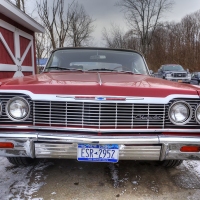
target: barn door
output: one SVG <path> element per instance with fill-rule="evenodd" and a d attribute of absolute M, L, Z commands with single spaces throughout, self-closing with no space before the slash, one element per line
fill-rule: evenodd
<path fill-rule="evenodd" d="M 2 20 L 0 20 L 0 78 L 20 77 L 26 75 L 35 74 L 34 65 L 34 51 L 33 40 L 33 36 L 21 30 L 16 28 L 13 26 Z"/>

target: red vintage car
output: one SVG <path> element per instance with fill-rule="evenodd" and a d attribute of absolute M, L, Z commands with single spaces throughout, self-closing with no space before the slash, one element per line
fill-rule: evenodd
<path fill-rule="evenodd" d="M 7 157 L 10 162 L 16 165 L 27 165 L 32 163 L 38 158 L 58 158 L 75 159 L 79 161 L 96 162 L 118 162 L 118 160 L 151 160 L 160 161 L 164 166 L 171 167 L 178 166 L 184 159 L 200 159 L 200 87 L 159 79 L 150 76 L 148 67 L 142 55 L 136 51 L 117 49 L 95 48 L 61 48 L 53 51 L 42 74 L 10 79 L 1 80 L 0 85 L 0 156 Z"/>

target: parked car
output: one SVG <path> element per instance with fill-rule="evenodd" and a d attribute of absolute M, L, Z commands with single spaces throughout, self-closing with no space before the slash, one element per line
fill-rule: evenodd
<path fill-rule="evenodd" d="M 200 72 L 196 72 L 192 73 L 192 74 L 190 83 L 196 85 L 200 85 Z"/>
<path fill-rule="evenodd" d="M 0 156 L 7 157 L 10 162 L 16 165 L 30 165 L 38 158 L 58 158 L 75 159 L 79 161 L 96 162 L 118 162 L 118 160 L 151 160 L 158 161 L 166 167 L 178 166 L 184 160 L 200 160 L 200 87 L 164 80 L 150 76 L 149 71 L 143 56 L 138 52 L 129 50 L 98 48 L 61 48 L 53 51 L 42 74 L 35 75 L 18 78 L 1 80 L 0 87 Z"/>
<path fill-rule="evenodd" d="M 191 75 L 188 70 L 184 70 L 184 69 L 181 65 L 173 64 L 164 64 L 166 65 L 162 65 L 159 69 L 158 72 L 157 77 L 172 81 L 187 83 L 190 83 L 191 77 Z"/>

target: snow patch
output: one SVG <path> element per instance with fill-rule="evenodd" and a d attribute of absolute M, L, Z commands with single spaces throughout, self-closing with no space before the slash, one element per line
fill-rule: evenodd
<path fill-rule="evenodd" d="M 196 172 L 195 173 L 199 178 L 200 174 L 200 161 L 194 160 L 187 160 L 189 161 L 184 161 L 183 163 L 186 168 L 190 171 Z"/>

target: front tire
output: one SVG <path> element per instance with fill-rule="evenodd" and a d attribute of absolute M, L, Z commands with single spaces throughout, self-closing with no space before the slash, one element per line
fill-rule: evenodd
<path fill-rule="evenodd" d="M 182 164 L 183 160 L 163 160 L 165 161 L 161 161 L 160 164 L 162 166 L 168 168 L 173 168 L 178 166 Z"/>
<path fill-rule="evenodd" d="M 27 157 L 7 157 L 8 161 L 12 164 L 18 166 L 27 166 L 31 165 L 35 163 L 36 159 L 34 159 Z"/>

